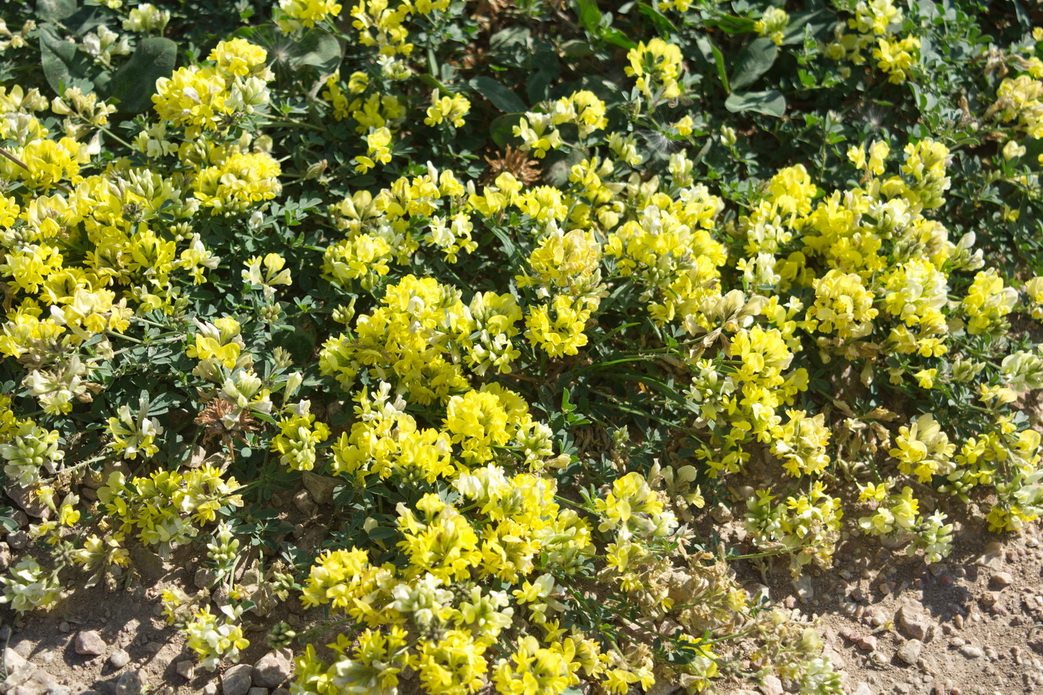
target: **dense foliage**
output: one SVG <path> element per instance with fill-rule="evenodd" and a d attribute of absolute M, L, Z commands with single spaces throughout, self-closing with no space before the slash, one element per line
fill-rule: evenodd
<path fill-rule="evenodd" d="M 270 643 L 297 650 L 296 693 L 628 693 L 666 683 L 698 692 L 726 675 L 756 679 L 773 672 L 804 692 L 838 692 L 841 684 L 810 623 L 742 588 L 734 569 L 777 556 L 794 576 L 829 568 L 841 539 L 867 535 L 934 563 L 950 552 L 956 519 L 981 512 L 993 532 L 1014 532 L 1041 515 L 1040 435 L 1030 421 L 1043 374 L 1038 322 L 1043 319 L 1040 164 L 1043 159 L 1043 28 L 1022 3 L 851 1 L 785 3 L 648 0 L 600 10 L 595 0 L 291 0 L 226 3 L 44 0 L 5 9 L 0 26 L 0 457 L 8 496 L 34 515 L 34 545 L 3 578 L 3 600 L 20 613 L 51 608 L 78 585 L 135 582 L 132 550 L 179 557 L 210 572 L 210 589 L 168 588 L 163 609 L 207 669 L 239 659 L 246 622 L 267 624 Z M 292 598 L 315 610 L 307 629 L 277 622 L 279 602 Z"/>

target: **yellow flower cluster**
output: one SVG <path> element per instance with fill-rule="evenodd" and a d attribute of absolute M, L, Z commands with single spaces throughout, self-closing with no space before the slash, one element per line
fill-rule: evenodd
<path fill-rule="evenodd" d="M 810 475 L 823 472 L 830 462 L 826 449 L 830 436 L 830 432 L 825 425 L 824 414 L 820 413 L 810 418 L 805 411 L 787 410 L 788 421 L 778 429 L 776 436 L 771 445 L 771 453 L 783 460 L 784 469 L 792 476 Z"/>
<path fill-rule="evenodd" d="M 298 403 L 287 407 L 288 416 L 279 421 L 279 433 L 272 438 L 271 450 L 280 455 L 280 462 L 291 469 L 303 471 L 312 470 L 316 462 L 316 446 L 326 440 L 330 434 L 328 426 L 321 422 L 316 422 L 316 416 L 310 412 L 310 401 L 303 400 Z"/>
<path fill-rule="evenodd" d="M 186 138 L 197 138 L 203 131 L 221 131 L 233 124 L 236 120 L 265 107 L 269 98 L 267 84 L 274 76 L 266 64 L 267 54 L 265 50 L 243 39 L 233 39 L 218 44 L 208 56 L 213 66 L 191 66 L 179 68 L 169 77 L 159 78 L 156 85 L 157 92 L 152 98 L 157 113 L 165 122 L 185 128 Z"/>
<path fill-rule="evenodd" d="M 790 21 L 790 15 L 782 9 L 774 7 L 769 7 L 764 12 L 762 16 L 754 24 L 754 29 L 759 35 L 768 37 L 777 45 L 781 45 L 784 38 L 784 33 L 788 26 Z"/>
<path fill-rule="evenodd" d="M 434 494 L 425 495 L 413 509 L 400 504 L 397 525 L 408 564 L 404 570 L 371 564 L 368 553 L 358 549 L 328 551 L 313 564 L 302 594 L 305 606 L 330 605 L 367 626 L 356 642 L 341 636 L 334 648 L 339 655 L 331 666 L 324 664 L 310 647 L 298 661 L 297 689 L 310 693 L 335 693 L 347 688 L 396 687 L 403 672 L 414 671 L 430 693 L 473 693 L 491 681 L 498 693 L 526 693 L 537 683 L 541 692 L 560 693 L 579 682 L 580 673 L 588 679 L 603 679 L 612 693 L 611 681 L 632 682 L 623 670 L 608 667 L 609 659 L 591 638 L 560 628 L 556 617 L 563 609 L 551 570 L 567 570 L 592 552 L 589 528 L 571 511 L 562 510 L 554 500 L 555 482 L 528 473 L 507 477 L 503 469 L 490 465 L 459 476 L 454 484 L 464 500 L 479 511 L 467 515 Z M 510 649 L 494 663 L 492 654 L 500 652 L 504 632 L 521 612 L 546 635 L 543 640 L 526 633 L 509 639 Z M 495 576 L 502 589 L 486 590 L 478 580 Z"/>
<path fill-rule="evenodd" d="M 846 60 L 856 65 L 864 65 L 867 59 L 864 52 L 871 47 L 871 56 L 876 62 L 877 67 L 886 74 L 890 83 L 901 84 L 911 77 L 912 68 L 919 63 L 920 40 L 916 37 L 897 38 L 896 33 L 903 20 L 903 12 L 890 0 L 861 0 L 855 8 L 854 17 L 848 20 L 847 27 L 857 33 L 846 33 L 843 24 L 836 27 L 834 43 L 827 45 L 826 53 L 834 60 Z M 850 68 L 842 68 L 842 72 L 850 73 Z"/>
<path fill-rule="evenodd" d="M 680 47 L 655 37 L 647 43 L 641 42 L 627 53 L 628 65 L 625 69 L 626 74 L 636 78 L 636 88 L 653 102 L 662 99 L 673 99 L 681 96 L 681 86 L 678 81 L 681 75 L 682 59 Z"/>
<path fill-rule="evenodd" d="M 416 420 L 405 412 L 406 402 L 400 397 L 390 398 L 390 384 L 383 382 L 372 396 L 365 386 L 356 396 L 357 404 L 355 411 L 357 419 L 349 432 L 342 433 L 333 446 L 334 457 L 331 465 L 334 471 L 344 474 L 354 474 L 361 484 L 370 475 L 378 475 L 382 480 L 395 475 L 404 479 L 421 478 L 433 483 L 439 477 L 451 477 L 457 470 L 450 458 L 451 444 L 449 435 L 432 428 L 418 428 Z"/>
<path fill-rule="evenodd" d="M 446 122 L 452 123 L 453 127 L 458 128 L 464 125 L 464 118 L 470 110 L 470 102 L 463 96 L 455 95 L 437 98 L 432 95 L 432 106 L 427 109 L 425 123 L 430 126 L 434 126 Z"/>
<path fill-rule="evenodd" d="M 140 542 L 159 547 L 159 551 L 165 558 L 174 546 L 187 542 L 196 536 L 201 525 L 214 521 L 218 510 L 225 505 L 242 506 L 241 497 L 234 492 L 240 487 L 234 478 L 223 478 L 219 470 L 208 465 L 181 473 L 170 471 L 156 471 L 147 477 L 135 477 L 128 483 L 124 474 L 118 471 L 111 473 L 106 484 L 98 490 L 98 497 L 108 515 L 117 521 L 120 535 L 136 530 Z"/>
<path fill-rule="evenodd" d="M 784 504 L 771 504 L 775 497 L 762 489 L 747 501 L 749 511 L 746 516 L 747 527 L 753 532 L 756 544 L 764 550 L 782 550 L 791 553 L 791 570 L 797 577 L 805 565 L 812 563 L 824 568 L 831 568 L 833 550 L 840 537 L 841 521 L 843 514 L 840 500 L 826 493 L 824 483 L 820 481 L 813 484 L 809 492 L 798 497 L 788 496 Z"/>
<path fill-rule="evenodd" d="M 997 99 L 987 112 L 990 117 L 1005 123 L 1016 123 L 1017 127 L 1030 137 L 1037 139 L 1043 137 L 1043 81 L 1027 73 L 1015 77 L 1004 79 L 997 90 Z"/>
<path fill-rule="evenodd" d="M 194 195 L 204 207 L 212 208 L 212 214 L 225 214 L 242 212 L 261 202 L 274 199 L 282 189 L 278 181 L 281 170 L 279 164 L 267 153 L 262 151 L 246 153 L 235 150 L 229 152 L 224 148 L 214 148 L 209 159 L 209 165 L 201 169 L 193 182 Z"/>
<path fill-rule="evenodd" d="M 513 135 L 522 141 L 520 149 L 524 151 L 530 151 L 538 158 L 543 158 L 548 151 L 561 147 L 563 143 L 560 132 L 557 127 L 564 124 L 572 124 L 577 126 L 581 140 L 606 127 L 608 122 L 606 116 L 606 105 L 593 92 L 581 90 L 554 101 L 538 105 L 539 110 L 525 113 L 513 128 Z"/>
<path fill-rule="evenodd" d="M 332 18 L 336 18 L 342 10 L 342 5 L 334 0 L 280 0 L 276 20 L 280 29 L 288 34 L 303 28 L 313 28 L 316 24 Z"/>

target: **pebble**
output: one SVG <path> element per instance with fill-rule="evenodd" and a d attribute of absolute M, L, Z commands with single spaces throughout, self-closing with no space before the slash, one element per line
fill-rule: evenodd
<path fill-rule="evenodd" d="M 802 574 L 799 578 L 793 581 L 792 584 L 794 587 L 800 600 L 805 602 L 811 600 L 814 595 L 814 589 L 810 575 L 806 574 Z"/>
<path fill-rule="evenodd" d="M 124 649 L 118 649 L 109 656 L 108 663 L 115 669 L 121 669 L 129 663 L 131 659 L 129 654 Z"/>
<path fill-rule="evenodd" d="M 80 631 L 77 635 L 74 642 L 74 649 L 76 653 L 81 655 L 96 656 L 105 652 L 107 646 L 106 643 L 96 631 L 91 630 L 89 631 Z"/>
<path fill-rule="evenodd" d="M 764 695 L 784 695 L 785 691 L 781 682 L 780 679 L 772 675 L 768 675 L 761 681 L 760 690 Z"/>
<path fill-rule="evenodd" d="M 7 535 L 7 542 L 11 548 L 18 550 L 26 548 L 30 542 L 30 538 L 27 532 L 23 530 L 19 530 Z"/>
<path fill-rule="evenodd" d="M 259 687 L 251 687 L 249 691 L 248 690 L 248 695 L 268 695 L 269 691 L 267 688 Z"/>
<path fill-rule="evenodd" d="M 19 653 L 15 650 L 10 648 L 5 648 L 3 654 L 3 668 L 7 673 L 11 673 L 26 665 L 27 661 L 24 656 Z"/>
<path fill-rule="evenodd" d="M 188 659 L 177 662 L 175 669 L 178 674 L 187 680 L 191 680 L 194 676 L 194 661 L 190 659 Z"/>
<path fill-rule="evenodd" d="M 252 684 L 264 688 L 276 688 L 291 677 L 294 667 L 291 649 L 282 649 L 267 653 L 257 661 L 252 670 Z"/>
<path fill-rule="evenodd" d="M 13 650 L 19 655 L 27 659 L 33 651 L 35 647 L 35 643 L 27 639 L 21 639 L 13 645 Z"/>
<path fill-rule="evenodd" d="M 220 678 L 221 688 L 223 695 L 247 695 L 251 685 L 253 667 L 247 664 L 240 664 L 230 668 L 223 673 Z"/>
<path fill-rule="evenodd" d="M 1001 571 L 992 574 L 989 580 L 990 586 L 1000 589 L 1004 588 L 1013 583 L 1013 577 L 1010 572 Z"/>
<path fill-rule="evenodd" d="M 720 503 L 711 510 L 711 516 L 719 523 L 726 523 L 730 521 L 734 518 L 730 509 L 722 503 Z"/>
<path fill-rule="evenodd" d="M 52 511 L 35 492 L 31 487 L 9 486 L 4 490 L 7 496 L 21 508 L 15 511 L 14 517 L 21 527 L 28 524 L 28 516 L 39 518 L 46 521 L 51 517 Z M 23 517 L 26 524 L 21 523 Z"/>
<path fill-rule="evenodd" d="M 217 695 L 218 691 L 218 685 L 212 682 L 207 684 L 206 684 L 202 690 L 202 695 Z"/>
<path fill-rule="evenodd" d="M 962 638 L 956 637 L 951 640 L 950 645 L 953 647 L 958 648 L 964 646 L 967 642 Z"/>
<path fill-rule="evenodd" d="M 924 641 L 928 636 L 932 627 L 931 621 L 921 606 L 906 602 L 900 606 L 895 616 L 895 621 L 903 635 L 912 639 Z"/>
<path fill-rule="evenodd" d="M 35 669 L 30 672 L 29 677 L 23 680 L 17 687 L 13 687 L 9 692 L 19 695 L 44 695 L 50 693 L 59 686 L 57 679 L 49 673 L 40 669 Z M 18 675 L 16 672 L 12 677 L 5 681 L 5 685 L 15 679 Z M 26 668 L 33 665 L 29 664 Z"/>
<path fill-rule="evenodd" d="M 302 489 L 295 495 L 292 500 L 293 505 L 302 513 L 309 517 L 315 514 L 318 509 L 318 505 L 312 499 L 307 490 Z"/>
<path fill-rule="evenodd" d="M 137 671 L 129 671 L 122 674 L 116 682 L 115 695 L 141 695 L 143 687 L 141 679 Z"/>
<path fill-rule="evenodd" d="M 896 656 L 900 662 L 909 665 L 915 665 L 919 659 L 924 644 L 918 640 L 912 639 L 907 641 L 897 649 Z"/>
<path fill-rule="evenodd" d="M 1003 548 L 1001 543 L 994 541 L 987 544 L 984 549 L 984 553 L 978 558 L 978 563 L 987 567 L 994 568 L 1000 566 L 1003 561 Z"/>
<path fill-rule="evenodd" d="M 338 478 L 320 475 L 308 471 L 304 472 L 302 481 L 304 486 L 316 504 L 325 505 L 332 504 L 334 490 L 338 485 L 342 485 L 344 481 Z"/>
<path fill-rule="evenodd" d="M 973 659 L 984 657 L 984 651 L 980 648 L 968 644 L 961 647 L 960 651 L 966 658 Z"/>
<path fill-rule="evenodd" d="M 0 571 L 4 571 L 7 570 L 11 563 L 12 557 L 9 546 L 5 543 L 0 543 Z"/>
<path fill-rule="evenodd" d="M 215 577 L 212 571 L 207 568 L 200 567 L 195 573 L 193 580 L 194 586 L 198 589 L 205 589 L 211 586 L 215 582 Z"/>

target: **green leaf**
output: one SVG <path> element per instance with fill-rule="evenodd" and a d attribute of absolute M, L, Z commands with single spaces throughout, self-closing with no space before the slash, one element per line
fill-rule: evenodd
<path fill-rule="evenodd" d="M 646 3 L 642 2 L 637 5 L 639 13 L 649 17 L 660 34 L 665 34 L 671 32 L 678 32 L 677 28 L 670 19 Z"/>
<path fill-rule="evenodd" d="M 333 72 L 339 64 L 342 56 L 340 42 L 333 36 L 327 32 L 317 29 L 313 29 L 306 32 L 288 51 L 288 64 L 295 70 L 305 67 L 314 67 L 324 74 Z"/>
<path fill-rule="evenodd" d="M 597 5 L 596 0 L 575 0 L 578 17 L 581 25 L 591 34 L 595 36 L 600 36 L 600 26 L 602 15 Z"/>
<path fill-rule="evenodd" d="M 795 13 L 790 16 L 790 21 L 783 35 L 783 45 L 799 44 L 803 42 L 805 26 L 810 28 L 812 35 L 818 37 L 836 23 L 836 17 L 830 10 L 820 9 L 814 11 Z"/>
<path fill-rule="evenodd" d="M 176 59 L 177 47 L 175 42 L 167 38 L 153 37 L 144 39 L 138 46 L 131 58 L 114 76 L 112 82 L 112 96 L 119 99 L 119 107 L 121 111 L 129 113 L 141 113 L 152 107 L 151 96 L 156 93 L 156 80 L 172 74 Z"/>
<path fill-rule="evenodd" d="M 629 51 L 637 47 L 637 43 L 631 40 L 619 30 L 612 28 L 606 28 L 601 31 L 600 35 L 601 39 L 609 43 L 625 49 Z"/>
<path fill-rule="evenodd" d="M 531 75 L 529 79 L 526 92 L 530 103 L 537 103 L 549 98 L 549 86 L 560 75 L 560 66 L 556 52 L 549 50 L 543 50 L 536 54 L 534 62 L 538 68 L 535 74 Z"/>
<path fill-rule="evenodd" d="M 714 65 L 720 81 L 726 92 L 730 92 L 730 88 L 726 70 L 725 60 L 723 54 L 713 41 L 708 36 L 700 36 L 695 39 L 695 44 L 699 51 L 703 60 Z"/>
<path fill-rule="evenodd" d="M 741 93 L 733 93 L 725 100 L 725 107 L 729 112 L 738 113 L 750 111 L 776 117 L 780 117 L 785 113 L 786 103 L 784 96 L 776 90 L 766 90 L 768 91 Z"/>
<path fill-rule="evenodd" d="M 45 22 L 58 22 L 70 16 L 76 12 L 76 0 L 37 0 L 37 9 L 36 14 L 38 19 Z"/>
<path fill-rule="evenodd" d="M 558 151 L 548 154 L 544 164 L 544 171 L 543 178 L 549 185 L 557 187 L 566 185 L 570 173 L 573 167 L 581 162 L 590 155 L 585 148 L 576 148 L 566 152 Z"/>
<path fill-rule="evenodd" d="M 469 81 L 470 86 L 487 99 L 503 113 L 519 113 L 527 111 L 526 105 L 517 95 L 497 81 L 487 76 L 480 76 Z"/>
<path fill-rule="evenodd" d="M 94 91 L 95 83 L 91 75 L 98 72 L 87 55 L 79 50 L 74 43 L 63 40 L 53 26 L 45 24 L 41 27 L 39 36 L 41 53 L 41 62 L 47 82 L 56 94 L 63 95 L 66 88 L 74 86 L 79 87 L 86 93 Z"/>
<path fill-rule="evenodd" d="M 778 50 L 774 42 L 767 38 L 759 37 L 743 48 L 736 60 L 736 65 L 732 73 L 730 81 L 732 89 L 739 90 L 754 83 L 770 69 L 775 60 Z"/>
<path fill-rule="evenodd" d="M 750 18 L 726 15 L 724 15 L 710 19 L 705 22 L 705 26 L 720 29 L 726 33 L 733 34 L 749 33 L 754 31 L 755 21 Z"/>

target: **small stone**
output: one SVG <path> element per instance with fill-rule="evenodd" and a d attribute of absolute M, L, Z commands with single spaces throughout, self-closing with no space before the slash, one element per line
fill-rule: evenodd
<path fill-rule="evenodd" d="M 268 695 L 269 691 L 267 688 L 259 687 L 251 687 L 249 691 L 248 690 L 248 695 Z"/>
<path fill-rule="evenodd" d="M 333 500 L 333 494 L 336 487 L 344 483 L 342 479 L 326 476 L 316 474 L 309 471 L 304 471 L 302 478 L 303 485 L 311 496 L 315 503 L 322 505 L 332 504 Z"/>
<path fill-rule="evenodd" d="M 808 574 L 802 574 L 800 577 L 792 582 L 798 596 L 801 601 L 806 602 L 812 599 L 814 595 L 814 589 L 811 578 Z"/>
<path fill-rule="evenodd" d="M 62 621 L 58 627 L 59 631 L 63 633 L 67 633 L 72 629 L 67 621 Z"/>
<path fill-rule="evenodd" d="M 118 649 L 109 656 L 108 663 L 115 669 L 121 669 L 129 663 L 131 659 L 129 654 L 124 649 Z"/>
<path fill-rule="evenodd" d="M 20 529 L 12 533 L 9 533 L 7 537 L 7 542 L 12 549 L 21 550 L 27 547 L 30 541 L 30 538 L 26 530 Z"/>
<path fill-rule="evenodd" d="M 302 513 L 310 517 L 316 513 L 318 507 L 307 491 L 302 489 L 295 494 L 292 500 L 295 507 Z"/>
<path fill-rule="evenodd" d="M 12 555 L 9 547 L 7 543 L 0 543 L 0 571 L 3 571 L 7 570 L 11 563 Z"/>
<path fill-rule="evenodd" d="M 887 619 L 883 611 L 878 607 L 872 607 L 865 612 L 864 617 L 864 621 L 870 626 L 874 628 L 879 627 L 887 622 Z"/>
<path fill-rule="evenodd" d="M 33 488 L 14 486 L 8 486 L 5 490 L 9 498 L 17 504 L 28 516 L 39 518 L 45 521 L 51 517 L 52 511 L 36 493 Z"/>
<path fill-rule="evenodd" d="M 141 679 L 137 671 L 127 671 L 121 675 L 117 681 L 115 691 L 115 695 L 139 695 L 142 691 L 143 687 Z"/>
<path fill-rule="evenodd" d="M 759 688 L 763 695 L 784 695 L 785 692 L 781 682 L 776 676 L 770 675 L 764 678 Z"/>
<path fill-rule="evenodd" d="M 107 646 L 106 643 L 96 631 L 91 630 L 89 631 L 80 631 L 77 635 L 74 642 L 74 649 L 76 653 L 81 655 L 96 656 L 105 652 Z"/>
<path fill-rule="evenodd" d="M 45 695 L 60 686 L 57 679 L 49 673 L 40 669 L 35 669 L 28 678 L 21 682 L 19 686 L 12 689 L 10 692 L 16 695 Z"/>
<path fill-rule="evenodd" d="M 962 614 L 957 614 L 953 619 L 953 625 L 958 629 L 963 629 L 965 624 L 965 620 Z"/>
<path fill-rule="evenodd" d="M 188 659 L 177 662 L 175 669 L 178 674 L 187 680 L 191 680 L 194 676 L 194 663 L 192 659 Z"/>
<path fill-rule="evenodd" d="M 964 646 L 966 642 L 963 638 L 955 637 L 950 642 L 950 646 L 957 648 Z"/>
<path fill-rule="evenodd" d="M 1001 571 L 992 574 L 989 579 L 989 583 L 992 588 L 1001 589 L 1006 587 L 1013 583 L 1013 577 L 1010 572 Z"/>
<path fill-rule="evenodd" d="M 198 589 L 205 589 L 211 586 L 215 582 L 215 577 L 212 571 L 207 568 L 199 567 L 194 575 L 193 584 Z"/>
<path fill-rule="evenodd" d="M 922 641 L 926 640 L 932 628 L 931 621 L 921 606 L 906 602 L 896 612 L 896 622 L 900 630 L 906 637 Z"/>
<path fill-rule="evenodd" d="M 221 688 L 223 695 L 247 695 L 251 685 L 253 667 L 247 664 L 240 664 L 230 668 L 223 673 L 220 678 Z"/>
<path fill-rule="evenodd" d="M 9 648 L 5 648 L 3 654 L 3 668 L 4 672 L 10 674 L 26 665 L 28 662 L 23 656 L 13 649 Z"/>
<path fill-rule="evenodd" d="M 1002 564 L 1004 555 L 1002 544 L 998 542 L 994 541 L 989 543 L 985 546 L 983 554 L 979 558 L 977 562 L 987 567 L 996 568 Z"/>
<path fill-rule="evenodd" d="M 202 691 L 202 695 L 218 695 L 218 685 L 212 682 L 205 685 Z"/>
<path fill-rule="evenodd" d="M 282 649 L 266 653 L 254 666 L 252 672 L 252 681 L 253 685 L 265 688 L 273 688 L 279 686 L 291 677 L 294 667 L 291 649 Z"/>
<path fill-rule="evenodd" d="M 896 653 L 897 659 L 901 662 L 908 665 L 915 665 L 919 659 L 924 643 L 918 640 L 912 639 L 907 641 L 899 647 Z"/>
<path fill-rule="evenodd" d="M 869 684 L 865 682 L 861 682 L 853 693 L 852 695 L 875 695 Z"/>
<path fill-rule="evenodd" d="M 730 509 L 722 503 L 716 505 L 711 512 L 711 516 L 719 523 L 726 523 L 730 521 L 734 518 Z"/>
<path fill-rule="evenodd" d="M 878 639 L 874 636 L 870 635 L 861 637 L 856 643 L 860 649 L 870 653 L 875 652 L 878 646 Z"/>
<path fill-rule="evenodd" d="M 980 648 L 969 644 L 961 647 L 960 651 L 966 658 L 973 659 L 984 657 L 984 651 Z"/>

